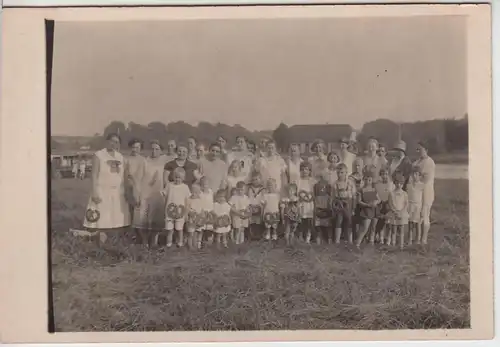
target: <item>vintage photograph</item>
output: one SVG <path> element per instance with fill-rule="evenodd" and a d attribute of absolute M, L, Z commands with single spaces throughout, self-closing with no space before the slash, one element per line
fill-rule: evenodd
<path fill-rule="evenodd" d="M 467 22 L 464 16 L 434 16 L 400 17 L 159 20 L 153 21 L 54 21 L 50 116 L 50 226 L 53 309 L 56 332 L 315 330 L 470 329 L 469 131 L 467 85 Z"/>

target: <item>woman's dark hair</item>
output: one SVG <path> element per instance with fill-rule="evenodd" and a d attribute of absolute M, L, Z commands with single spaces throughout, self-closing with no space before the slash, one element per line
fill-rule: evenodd
<path fill-rule="evenodd" d="M 159 140 L 153 140 L 150 142 L 150 146 L 154 145 L 155 144 L 159 146 L 162 151 L 163 149 L 163 147 Z"/>
<path fill-rule="evenodd" d="M 221 149 L 221 146 L 217 143 L 211 143 L 209 147 L 209 150 L 212 150 L 213 147 L 217 147 L 217 148 Z"/>
<path fill-rule="evenodd" d="M 423 141 L 420 141 L 416 144 L 422 147 L 427 151 L 428 151 L 429 147 L 429 143 L 428 145 L 427 141 L 421 140 Z"/>
<path fill-rule="evenodd" d="M 121 144 L 121 137 L 116 133 L 109 133 L 106 137 L 106 141 L 108 141 L 112 139 L 114 137 L 116 137 L 119 141 Z"/>
<path fill-rule="evenodd" d="M 300 170 L 303 170 L 305 168 L 309 168 L 307 169 L 312 170 L 312 165 L 308 161 L 304 161 L 300 163 Z"/>
<path fill-rule="evenodd" d="M 341 163 L 339 164 L 338 164 L 336 168 L 338 171 L 343 170 L 347 170 L 348 168 L 346 164 L 342 163 Z"/>
<path fill-rule="evenodd" d="M 128 142 L 128 146 L 131 147 L 135 145 L 137 143 L 139 143 L 141 147 L 142 148 L 144 144 L 144 142 L 142 140 L 135 138 L 133 139 L 132 139 Z"/>

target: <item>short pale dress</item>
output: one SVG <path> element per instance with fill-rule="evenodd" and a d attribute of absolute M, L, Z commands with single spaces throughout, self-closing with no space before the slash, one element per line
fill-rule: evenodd
<path fill-rule="evenodd" d="M 248 196 L 244 195 L 243 196 L 235 195 L 230 198 L 229 205 L 230 203 L 231 207 L 240 213 L 247 214 L 249 209 L 250 203 Z M 239 229 L 240 228 L 247 228 L 249 225 L 249 218 L 243 218 L 240 216 L 233 213 L 232 218 L 232 222 L 233 228 Z"/>
<path fill-rule="evenodd" d="M 423 182 L 414 183 L 411 179 L 407 186 L 408 202 L 409 221 L 415 223 L 422 223 L 422 213 L 423 199 L 425 186 Z"/>
<path fill-rule="evenodd" d="M 231 221 L 230 214 L 231 206 L 226 202 L 222 203 L 214 202 L 214 212 L 216 221 L 214 227 L 214 232 L 218 234 L 225 234 L 230 232 L 231 228 Z"/>
<path fill-rule="evenodd" d="M 252 224 L 261 224 L 263 215 L 262 214 L 262 210 L 263 198 L 265 191 L 264 187 L 260 186 L 256 187 L 250 185 L 248 188 L 248 194 L 250 206 L 252 214 L 249 223 Z"/>
<path fill-rule="evenodd" d="M 205 191 L 201 191 L 202 207 L 203 211 L 206 217 L 206 222 L 204 228 L 204 230 L 213 230 L 213 226 L 214 222 L 212 221 L 213 217 L 214 201 L 214 195 L 213 190 L 209 188 Z"/>
<path fill-rule="evenodd" d="M 201 231 L 205 229 L 205 218 L 203 208 L 203 204 L 204 202 L 201 196 L 197 198 L 191 197 L 189 198 L 187 204 L 188 211 L 187 212 L 187 232 Z"/>
<path fill-rule="evenodd" d="M 281 199 L 279 193 L 263 193 L 263 215 L 264 223 L 266 228 L 271 228 L 276 229 L 279 223 L 280 219 L 280 203 Z"/>
<path fill-rule="evenodd" d="M 166 215 L 165 222 L 165 226 L 167 230 L 182 230 L 184 226 L 186 213 L 187 203 L 188 199 L 191 195 L 189 187 L 183 183 L 179 184 L 175 184 L 171 182 L 167 184 L 166 195 L 165 213 Z"/>
<path fill-rule="evenodd" d="M 394 190 L 389 193 L 389 200 L 392 204 L 394 208 L 390 213 L 390 217 L 388 220 L 389 223 L 393 225 L 404 225 L 408 224 L 408 210 L 404 206 L 408 206 L 408 196 L 406 192 L 402 190 L 398 191 Z M 400 211 L 399 216 L 395 212 L 395 210 Z"/>

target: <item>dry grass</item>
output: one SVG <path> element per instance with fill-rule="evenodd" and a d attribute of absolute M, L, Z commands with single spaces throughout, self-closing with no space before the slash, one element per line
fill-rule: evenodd
<path fill-rule="evenodd" d="M 353 252 L 345 246 L 312 246 L 300 245 L 294 248 L 255 242 L 224 250 L 208 249 L 191 252 L 185 249 L 149 253 L 133 245 L 128 248 L 106 246 L 101 249 L 72 237 L 66 231 L 71 227 L 80 227 L 88 192 L 88 181 L 59 180 L 53 182 L 52 202 L 53 214 L 53 270 L 56 331 L 127 331 L 305 329 L 395 329 L 466 328 L 470 326 L 469 307 L 469 256 L 468 181 L 437 181 L 434 220 L 428 250 L 412 248 L 401 251 L 391 248 L 365 246 L 361 253 Z"/>

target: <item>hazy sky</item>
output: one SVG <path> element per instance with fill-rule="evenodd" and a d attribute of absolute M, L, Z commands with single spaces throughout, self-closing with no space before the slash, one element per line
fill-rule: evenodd
<path fill-rule="evenodd" d="M 378 118 L 387 118 L 399 121 L 409 121 L 462 116 L 466 111 L 466 19 L 459 17 L 408 17 L 401 18 L 344 19 L 222 20 L 187 21 L 55 23 L 53 83 L 52 133 L 56 135 L 91 135 L 102 130 L 112 120 L 145 124 L 154 121 L 168 122 L 182 120 L 195 124 L 201 121 L 241 124 L 251 130 L 272 129 L 283 120 L 287 125 L 317 123 L 347 123 L 360 128 L 364 122 Z"/>

